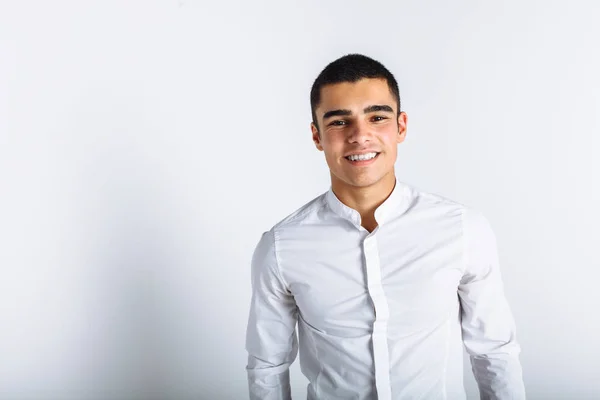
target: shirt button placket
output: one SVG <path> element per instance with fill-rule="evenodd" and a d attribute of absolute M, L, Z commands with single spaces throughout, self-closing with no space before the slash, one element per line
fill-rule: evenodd
<path fill-rule="evenodd" d="M 369 235 L 364 239 L 363 244 L 368 289 L 375 311 L 375 320 L 373 326 L 372 340 L 373 344 L 373 355 L 375 371 L 376 387 L 379 400 L 392 400 L 391 391 L 389 369 L 390 371 L 387 331 L 389 316 L 389 310 L 388 303 L 383 290 L 381 275 L 381 269 L 377 241 L 375 235 Z"/>

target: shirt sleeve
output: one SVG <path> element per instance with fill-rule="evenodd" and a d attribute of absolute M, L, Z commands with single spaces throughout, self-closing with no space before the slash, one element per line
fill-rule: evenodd
<path fill-rule="evenodd" d="M 505 295 L 499 265 L 496 238 L 487 219 L 478 210 L 466 209 L 463 215 L 465 253 L 465 271 L 459 285 L 458 291 L 461 307 L 461 325 L 464 346 L 470 357 L 472 370 L 479 388 L 481 400 L 520 400 L 526 398 L 519 355 L 521 350 L 517 341 L 515 322 Z"/>
<path fill-rule="evenodd" d="M 287 288 L 280 273 L 276 253 L 275 233 L 274 228 L 263 234 L 252 256 L 251 273 L 252 295 L 246 335 L 246 349 L 248 353 L 248 363 L 246 367 L 249 387 L 250 400 L 291 400 L 291 391 L 289 375 L 289 368 L 296 358 L 298 350 L 298 345 L 296 333 L 297 313 L 297 307 L 293 296 Z"/>

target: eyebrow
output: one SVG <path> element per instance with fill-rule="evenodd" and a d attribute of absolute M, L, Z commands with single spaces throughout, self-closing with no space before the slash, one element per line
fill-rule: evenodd
<path fill-rule="evenodd" d="M 363 109 L 363 113 L 368 113 L 380 111 L 393 112 L 393 108 L 388 105 L 372 105 Z M 353 113 L 349 110 L 345 109 L 336 109 L 338 110 L 333 110 L 325 112 L 322 119 L 326 119 L 335 116 L 347 116 Z"/>

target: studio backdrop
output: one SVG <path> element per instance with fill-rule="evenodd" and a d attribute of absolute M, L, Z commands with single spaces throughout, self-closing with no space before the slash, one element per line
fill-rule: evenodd
<path fill-rule="evenodd" d="M 250 297 L 250 258 L 261 234 L 298 207 L 329 189 L 330 179 L 326 161 L 311 141 L 309 93 L 313 80 L 327 63 L 347 53 L 362 53 L 382 62 L 397 78 L 408 125 L 406 141 L 399 145 L 396 175 L 402 181 L 478 209 L 488 218 L 497 237 L 504 290 L 514 313 L 528 399 L 600 399 L 598 331 L 600 327 L 600 177 L 600 53 L 600 4 L 590 1 L 421 2 L 417 1 L 194 1 L 190 0 L 120 1 L 0 1 L 0 400 L 247 399 L 245 335 Z M 296 361 L 292 367 L 293 398 L 306 398 L 306 382 Z M 466 357 L 465 378 L 469 399 L 479 398 Z"/>

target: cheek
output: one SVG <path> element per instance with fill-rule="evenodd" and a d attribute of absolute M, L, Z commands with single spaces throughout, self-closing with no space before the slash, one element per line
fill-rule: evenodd
<path fill-rule="evenodd" d="M 393 124 L 389 123 L 391 124 L 386 125 L 385 130 L 381 133 L 386 136 L 386 140 L 394 139 L 394 141 L 397 134 L 398 136 L 398 131 L 399 129 L 397 125 L 398 124 Z"/>
<path fill-rule="evenodd" d="M 385 146 L 388 157 L 389 158 L 393 158 L 397 155 L 398 145 L 397 141 L 396 140 L 396 134 L 392 135 L 390 135 L 385 137 L 384 142 L 384 146 Z"/>
<path fill-rule="evenodd" d="M 394 148 L 399 144 L 397 140 L 398 140 L 399 134 L 397 130 L 391 130 L 385 133 L 384 137 L 385 145 L 388 147 L 394 147 Z"/>
<path fill-rule="evenodd" d="M 344 148 L 343 141 L 339 140 L 333 140 L 329 139 L 329 140 L 322 142 L 322 145 L 326 154 L 326 157 L 329 158 L 333 159 L 335 158 L 339 155 L 343 154 Z"/>

